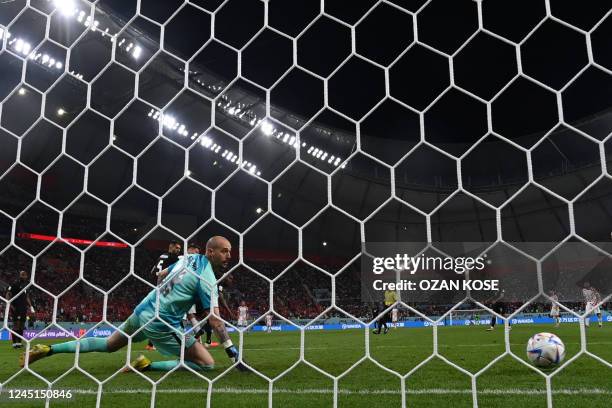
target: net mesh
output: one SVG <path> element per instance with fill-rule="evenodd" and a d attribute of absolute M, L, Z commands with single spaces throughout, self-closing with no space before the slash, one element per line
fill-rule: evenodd
<path fill-rule="evenodd" d="M 275 277 L 242 262 L 237 266 L 270 283 L 268 300 L 273 319 L 296 325 L 275 310 L 274 294 L 285 274 L 298 264 L 317 270 L 332 282 L 328 292 L 316 295 L 330 305 L 316 317 L 335 310 L 362 323 L 336 299 L 340 277 L 360 255 L 357 250 L 343 266 L 325 267 L 310 255 L 312 227 L 330 214 L 342 217 L 346 229 L 355 226 L 361 242 L 366 240 L 369 219 L 396 201 L 425 220 L 425 242 L 440 240 L 433 213 L 462 194 L 494 214 L 494 242 L 504 240 L 503 204 L 538 182 L 533 164 L 539 143 L 527 144 L 513 137 L 512 123 L 496 122 L 492 112 L 505 105 L 504 96 L 523 86 L 537 99 L 541 93 L 552 100 L 554 122 L 596 146 L 596 161 L 603 170 L 570 198 L 544 182 L 537 188 L 569 209 L 568 235 L 592 245 L 577 232 L 575 208 L 583 193 L 608 178 L 605 145 L 610 128 L 577 121 L 569 101 L 580 96 L 575 87 L 585 75 L 612 76 L 593 50 L 598 30 L 610 17 L 610 10 L 603 10 L 588 27 L 557 17 L 546 0 L 543 13 L 520 37 L 489 28 L 486 1 L 464 2 L 474 10 L 474 28 L 447 41 L 434 40 L 426 23 L 433 10 L 450 5 L 435 0 L 406 5 L 399 1 L 369 2 L 359 17 L 338 18 L 333 2 L 321 0 L 320 10 L 309 17 L 304 9 L 300 19 L 281 22 L 274 13 L 277 1 L 256 1 L 253 19 L 263 22 L 236 27 L 231 23 L 237 12 L 253 11 L 239 1 L 186 2 L 170 12 L 152 11 L 148 2 L 138 0 L 129 18 L 113 16 L 105 2 L 27 0 L 3 3 L 0 69 L 5 72 L 1 118 L 3 145 L 16 150 L 0 177 L 33 187 L 27 206 L 0 211 L 11 231 L 4 253 L 18 248 L 19 256 L 31 259 L 31 286 L 49 298 L 53 327 L 64 312 L 60 298 L 74 289 L 99 299 L 104 324 L 116 289 L 127 282 L 151 288 L 138 272 L 137 255 L 146 237 L 126 221 L 114 219 L 115 211 L 129 211 L 141 205 L 149 208 L 150 225 L 187 244 L 197 233 L 164 216 L 162 207 L 182 206 L 172 194 L 185 194 L 189 206 L 201 206 L 198 223 L 223 227 L 238 237 L 238 259 L 243 260 L 248 233 L 263 227 L 275 232 L 274 222 L 292 226 L 297 232 L 297 256 Z M 332 375 L 305 359 L 305 333 L 318 319 L 296 326 L 301 331 L 299 361 L 333 381 L 333 405 L 338 406 L 339 382 L 366 360 L 400 380 L 402 406 L 410 405 L 405 382 L 435 356 L 471 378 L 473 407 L 479 406 L 478 379 L 501 359 L 509 355 L 545 378 L 547 405 L 553 407 L 552 378 L 584 353 L 612 368 L 611 363 L 587 350 L 584 322 L 580 321 L 581 350 L 551 373 L 539 371 L 511 352 L 507 319 L 505 323 L 505 350 L 478 372 L 471 372 L 445 357 L 439 350 L 437 322 L 404 302 L 401 310 L 408 310 L 433 325 L 433 353 L 404 375 L 380 364 L 370 351 L 371 334 L 366 325 L 364 356 L 340 375 Z M 70 235 L 61 226 L 71 215 L 67 209 L 87 191 L 92 206 L 99 206 L 106 219 L 94 243 L 64 241 L 78 257 L 76 282 L 49 288 L 40 283 L 45 271 L 37 267 L 48 250 Z M 464 172 L 467 160 L 490 137 L 524 156 L 528 182 L 498 202 L 474 191 Z M 531 39 L 550 24 L 586 42 L 585 62 L 563 78 L 541 79 L 538 68 L 522 64 Z M 462 60 L 474 43 L 483 40 L 501 43 L 516 60 L 516 72 L 510 72 L 496 85 L 479 87 L 464 80 Z M 444 180 L 439 180 L 438 202 L 432 207 L 418 204 L 398 185 L 412 159 L 425 151 L 440 159 L 440 166 L 456 169 L 455 190 Z M 342 203 L 336 182 L 343 170 L 360 160 L 389 176 L 388 196 L 379 202 L 364 204 L 358 211 Z M 466 111 L 477 110 L 486 122 L 475 139 L 457 152 L 437 130 L 427 133 L 428 124 L 447 117 L 439 108 L 450 100 L 459 101 Z M 323 180 L 322 200 L 299 214 L 277 207 L 275 185 L 298 167 L 315 171 L 312 177 Z M 84 254 L 101 251 L 108 245 L 129 248 L 129 259 L 123 259 L 129 272 L 118 281 L 89 286 Z M 383 107 L 411 118 L 417 136 L 413 143 L 381 145 L 364 135 Z M 26 246 L 18 223 L 40 208 L 56 213 L 59 234 L 39 248 Z M 406 24 L 409 45 L 391 41 L 386 45 L 360 42 L 359 37 L 367 25 L 392 14 L 394 24 Z M 309 36 L 316 30 L 346 37 L 349 48 L 345 54 L 309 58 Z M 315 121 L 326 114 L 336 126 L 355 129 L 354 146 L 327 148 L 320 143 L 328 131 Z M 448 84 L 427 83 L 427 91 L 406 92 L 392 88 L 396 75 L 448 76 Z M 74 192 L 58 206 L 50 171 L 62 168 L 52 174 L 57 178 L 83 177 L 72 184 Z M 254 215 L 231 219 L 225 206 L 233 200 L 251 201 L 257 208 Z M 295 365 L 273 377 L 251 369 L 268 383 L 268 404 L 272 407 L 275 384 L 291 373 Z M 78 366 L 78 356 L 73 365 L 98 384 L 96 406 L 101 404 L 104 384 L 120 373 L 103 382 Z M 196 372 L 208 385 L 207 406 L 211 405 L 215 385 L 230 369 L 211 379 Z M 246 192 L 231 184 L 239 177 L 253 178 L 259 187 Z M 543 295 L 541 257 L 522 254 L 538 264 L 538 292 L 530 302 Z M 56 148 L 40 153 L 33 137 L 56 140 Z M 177 17 L 190 13 L 199 16 L 193 27 L 176 25 Z M 406 69 L 405 59 L 416 54 L 427 69 Z M 380 82 L 380 90 L 363 94 L 359 81 Z M 27 366 L 23 368 L 52 388 L 62 377 L 51 381 Z M 262 50 L 273 43 L 273 51 L 292 60 L 288 65 Z M 161 381 L 142 376 L 152 387 L 151 407 L 155 404 L 157 386 Z M 96 187 L 106 178 L 118 179 L 113 191 Z M 216 65 L 227 72 L 228 81 L 217 78 L 208 69 Z M 160 162 L 176 163 L 169 175 L 157 171 Z M 457 124 L 457 132 L 469 132 L 456 117 L 445 123 Z M 181 42 L 183 35 L 202 36 L 201 41 Z M 352 97 L 366 102 L 357 107 L 345 102 Z M 552 126 L 538 138 L 543 140 L 553 132 Z M 454 311 L 462 301 L 449 312 L 454 317 L 468 312 Z M 3 327 L 9 329 L 9 315 L 5 312 Z M 246 333 L 240 329 L 240 351 Z M 198 203 L 193 192 L 207 198 Z M 85 119 L 95 124 L 89 127 L 81 125 Z M 263 322 L 264 314 L 249 326 Z M 257 153 L 266 149 L 267 160 Z M 9 384 L 19 371 L 2 383 Z M 137 114 L 148 119 L 135 121 Z M 8 311 L 9 299 L 2 299 Z"/>

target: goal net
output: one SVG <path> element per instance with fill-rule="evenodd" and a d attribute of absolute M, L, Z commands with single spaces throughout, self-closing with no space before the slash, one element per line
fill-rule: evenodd
<path fill-rule="evenodd" d="M 589 376 L 608 378 L 612 365 L 610 341 L 585 326 L 609 325 L 612 287 L 608 269 L 611 252 L 608 206 L 612 184 L 607 166 L 612 128 L 612 63 L 608 55 L 612 12 L 602 1 L 572 9 L 557 1 L 437 0 L 332 1 L 228 0 L 157 1 L 0 0 L 0 309 L 3 346 L 7 365 L 0 367 L 0 399 L 29 398 L 53 406 L 61 396 L 43 390 L 75 390 L 77 402 L 85 406 L 128 406 L 144 394 L 144 406 L 166 406 L 185 396 L 196 406 L 227 406 L 236 397 L 266 405 L 356 405 L 360 400 L 412 407 L 434 398 L 475 406 L 494 405 L 500 395 L 531 396 L 550 407 L 567 397 L 577 404 L 611 395 L 611 388 L 569 389 L 567 376 L 589 371 Z M 505 297 L 494 300 L 469 290 L 420 296 L 408 291 L 362 291 L 363 244 L 368 243 L 423 243 L 423 253 L 451 254 L 436 243 L 481 243 L 477 256 L 496 256 L 504 264 L 488 275 L 466 271 L 466 279 L 495 278 L 505 283 Z M 555 370 L 539 370 L 526 360 L 523 349 L 535 326 L 567 322 L 568 356 Z M 199 282 L 198 296 L 206 300 L 195 321 L 169 322 L 160 312 L 160 299 L 170 293 L 178 275 Z M 215 369 L 209 372 L 191 363 L 187 350 L 198 331 L 206 348 L 206 324 L 218 322 L 228 330 L 229 344 L 213 330 Z M 206 244 L 215 235 L 228 238 L 232 257 L 217 262 L 206 282 L 188 254 L 208 254 Z M 69 360 L 57 352 L 39 362 L 30 361 L 35 345 L 78 340 Z M 159 372 L 141 372 L 130 364 L 142 353 L 154 360 L 171 354 L 178 364 Z M 88 359 L 88 351 L 109 351 L 103 340 L 121 330 L 129 340 L 119 352 Z M 152 320 L 120 327 L 151 292 Z M 532 378 L 509 388 L 490 379 L 501 373 Z M 180 259 L 181 270 L 158 286 L 156 274 Z M 158 343 L 154 352 L 156 332 L 171 333 L 177 344 Z M 482 333 L 496 315 L 496 334 Z M 241 366 L 251 373 L 247 381 L 237 373 Z M 214 315 L 214 297 L 219 292 L 219 313 Z M 552 321 L 551 311 L 559 310 L 562 321 Z M 20 369 L 16 357 L 22 350 L 26 357 Z M 573 371 L 577 360 L 588 371 Z"/>

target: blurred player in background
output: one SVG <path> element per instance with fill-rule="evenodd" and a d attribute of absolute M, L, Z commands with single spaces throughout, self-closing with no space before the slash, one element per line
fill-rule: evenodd
<path fill-rule="evenodd" d="M 395 307 L 391 310 L 391 320 L 393 324 L 394 329 L 397 329 L 398 315 L 398 309 L 399 308 Z"/>
<path fill-rule="evenodd" d="M 507 317 L 507 313 L 506 308 L 504 303 L 505 291 L 506 290 L 502 289 L 497 291 L 498 292 L 485 302 L 485 303 L 490 305 L 492 310 L 500 315 L 505 318 Z M 497 321 L 497 317 L 494 313 L 491 318 L 490 326 L 486 331 L 493 331 L 495 327 Z M 510 322 L 508 321 L 509 330 L 511 330 Z"/>
<path fill-rule="evenodd" d="M 374 312 L 374 316 L 378 315 L 384 311 L 384 313 L 376 322 L 377 328 L 372 332 L 375 334 L 380 334 L 384 326 L 384 334 L 387 334 L 389 330 L 388 324 L 391 320 L 391 311 L 385 311 L 391 305 L 395 304 L 397 300 L 397 296 L 396 291 L 386 290 L 384 294 L 384 305 L 382 305 Z"/>
<path fill-rule="evenodd" d="M 182 246 L 178 241 L 172 240 L 168 247 L 168 251 L 160 255 L 156 263 L 151 270 L 151 275 L 154 277 L 153 280 L 158 286 L 161 282 L 164 276 L 160 275 L 161 271 L 168 268 L 171 265 L 177 262 L 182 251 Z"/>
<path fill-rule="evenodd" d="M 182 248 L 181 244 L 177 241 L 174 240 L 169 243 L 168 251 L 160 255 L 156 263 L 151 270 L 152 280 L 154 284 L 159 285 L 163 279 L 160 275 L 160 271 L 167 269 L 171 265 L 177 262 L 179 258 Z M 155 349 L 151 340 L 148 340 L 148 344 L 144 348 L 149 351 L 154 351 Z"/>
<path fill-rule="evenodd" d="M 559 303 L 558 305 L 559 300 L 558 296 L 554 290 L 551 290 L 549 294 L 551 301 L 551 306 L 550 317 L 553 318 L 553 319 L 555 323 L 555 327 L 559 327 L 560 323 L 560 310 Z"/>
<path fill-rule="evenodd" d="M 240 306 L 238 308 L 238 317 L 237 326 L 240 327 L 246 327 L 248 322 L 247 316 L 248 312 L 248 308 L 246 304 L 244 300 L 240 302 Z"/>
<path fill-rule="evenodd" d="M 267 314 L 266 317 L 266 323 L 267 333 L 271 333 L 272 331 L 273 314 Z"/>
<path fill-rule="evenodd" d="M 199 335 L 202 335 L 202 333 L 206 333 L 206 339 L 203 345 L 208 348 L 212 347 L 216 347 L 220 344 L 218 342 L 212 341 L 212 328 L 209 320 L 206 320 L 205 324 L 200 331 Z M 225 299 L 224 293 L 224 287 L 220 284 L 217 286 L 219 295 L 220 307 L 222 306 L 224 311 L 228 315 L 230 320 L 234 320 L 234 314 L 228 305 Z M 197 316 L 204 318 L 208 314 L 208 310 L 204 310 L 200 305 L 196 304 Z M 234 282 L 231 275 L 228 275 L 224 281 L 225 284 L 230 285 Z M 217 278 L 219 277 L 217 273 Z"/>
<path fill-rule="evenodd" d="M 388 324 L 391 320 L 391 311 L 386 311 L 381 317 L 378 322 L 378 330 L 373 333 L 377 334 L 381 334 L 380 333 L 384 326 L 384 334 L 387 334 L 389 330 Z M 397 295 L 395 291 L 386 290 L 384 294 L 384 307 L 380 311 L 384 310 L 391 306 L 395 304 L 397 300 Z"/>
<path fill-rule="evenodd" d="M 13 331 L 19 336 L 12 335 L 12 347 L 15 349 L 22 347 L 21 340 L 25 326 L 25 322 L 27 318 L 28 312 L 35 313 L 32 303 L 26 288 L 29 283 L 29 278 L 28 273 L 24 270 L 20 270 L 18 279 L 13 282 L 7 289 L 5 298 L 11 300 L 10 309 L 12 309 Z M 14 295 L 16 298 L 11 299 Z"/>
<path fill-rule="evenodd" d="M 121 325 L 120 329 L 107 338 L 88 338 L 51 345 L 37 344 L 30 351 L 27 357 L 30 364 L 42 358 L 61 353 L 75 353 L 78 347 L 79 353 L 100 352 L 114 352 L 128 345 L 128 338 L 123 333 L 131 335 L 134 342 L 142 341 L 145 337 L 151 339 L 160 353 L 179 357 L 183 348 L 185 364 L 194 370 L 201 371 L 214 369 L 214 360 L 206 348 L 195 340 L 191 333 L 184 334 L 184 342 L 177 333 L 182 334 L 181 319 L 198 298 L 202 302 L 203 308 L 212 308 L 211 323 L 217 335 L 222 340 L 227 354 L 233 362 L 237 362 L 239 358 L 238 350 L 233 344 L 222 321 L 218 317 L 218 293 L 213 268 L 226 268 L 231 257 L 231 245 L 226 238 L 217 236 L 210 239 L 207 244 L 206 255 L 195 254 L 186 256 L 163 272 L 162 276 L 166 276 L 160 288 L 153 289 L 140 303 L 129 318 Z M 137 371 L 169 371 L 181 364 L 179 360 L 159 361 L 153 362 L 141 354 L 131 365 Z M 23 352 L 20 358 L 20 366 L 25 366 L 26 356 Z M 241 370 L 247 369 L 239 363 L 236 367 Z M 163 321 L 155 318 L 157 313 Z"/>
<path fill-rule="evenodd" d="M 584 286 L 582 290 L 583 295 L 585 299 L 585 324 L 588 328 L 590 325 L 590 317 L 592 314 L 596 314 L 598 319 L 598 326 L 602 328 L 602 313 L 599 305 L 598 305 L 601 301 L 601 296 L 597 290 L 591 286 L 589 282 L 584 282 Z"/>

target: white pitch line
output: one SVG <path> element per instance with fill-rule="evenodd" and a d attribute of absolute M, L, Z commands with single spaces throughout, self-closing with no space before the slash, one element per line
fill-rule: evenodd
<path fill-rule="evenodd" d="M 480 348 L 485 347 L 505 347 L 505 343 L 501 342 L 499 343 L 477 344 L 439 344 L 438 347 L 476 347 Z M 243 350 L 258 351 L 272 351 L 295 350 L 300 350 L 300 347 L 281 347 L 283 348 L 275 347 L 243 347 Z M 370 349 L 385 348 L 423 348 L 423 344 L 407 344 L 405 345 L 379 345 L 371 346 Z M 311 347 L 305 346 L 305 350 L 318 350 L 341 349 L 347 349 L 355 348 L 362 349 L 362 346 L 349 347 L 351 346 L 337 346 L 315 347 Z M 589 342 L 588 345 L 612 345 L 612 342 Z M 565 342 L 566 345 L 580 345 L 580 342 Z M 525 343 L 510 343 L 510 346 L 523 346 Z"/>
<path fill-rule="evenodd" d="M 546 395 L 546 390 L 509 388 L 511 389 L 487 389 L 479 390 L 477 394 L 484 395 Z M 464 395 L 472 395 L 472 389 L 449 389 L 435 388 L 431 389 L 406 390 L 406 394 L 413 395 Z M 552 390 L 553 395 L 612 395 L 612 389 L 608 389 L 592 388 L 592 389 L 581 388 L 579 389 L 564 389 Z M 273 389 L 273 394 L 291 394 L 295 395 L 308 394 L 333 394 L 333 389 L 326 388 L 312 389 L 296 389 L 277 388 Z M 217 393 L 222 394 L 268 394 L 268 389 L 238 388 L 213 388 L 213 395 Z M 344 395 L 398 395 L 402 393 L 397 390 L 347 390 L 339 389 L 338 393 Z M 206 394 L 205 389 L 158 389 L 155 393 L 168 394 Z M 151 389 L 114 389 L 101 392 L 104 394 L 151 394 Z M 80 389 L 71 390 L 74 394 L 89 395 L 97 395 L 98 390 Z M 6 392 L 8 388 L 2 391 Z"/>

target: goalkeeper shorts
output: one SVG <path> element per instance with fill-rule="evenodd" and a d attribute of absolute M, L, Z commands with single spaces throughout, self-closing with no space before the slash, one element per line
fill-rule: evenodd
<path fill-rule="evenodd" d="M 187 349 L 194 345 L 196 341 L 192 333 L 185 334 L 180 328 L 171 328 L 165 323 L 158 319 L 150 320 L 155 316 L 144 310 L 140 315 L 133 314 L 118 328 L 126 334 L 131 335 L 135 334 L 132 338 L 132 342 L 140 342 L 149 339 L 160 353 L 164 355 L 180 357 L 182 345 Z"/>

